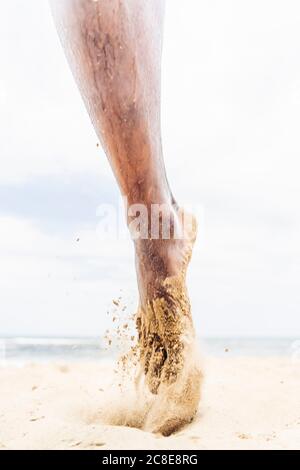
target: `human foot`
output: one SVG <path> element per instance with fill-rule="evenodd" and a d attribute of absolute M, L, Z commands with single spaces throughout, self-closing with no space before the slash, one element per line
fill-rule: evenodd
<path fill-rule="evenodd" d="M 200 389 L 202 377 L 196 350 L 195 337 L 185 280 L 187 267 L 191 257 L 193 245 L 196 237 L 196 222 L 192 216 L 187 217 L 183 211 L 172 208 L 172 219 L 175 226 L 180 224 L 183 229 L 181 238 L 139 240 L 136 244 L 136 262 L 140 295 L 140 306 L 137 318 L 137 325 L 139 337 L 139 355 L 140 363 L 148 388 L 155 397 L 153 404 L 150 408 L 146 422 L 146 429 L 168 435 L 194 418 L 200 397 Z"/>

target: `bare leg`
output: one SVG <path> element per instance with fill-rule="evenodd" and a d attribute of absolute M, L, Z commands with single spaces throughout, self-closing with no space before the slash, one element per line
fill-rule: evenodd
<path fill-rule="evenodd" d="M 96 131 L 105 149 L 122 194 L 127 197 L 129 205 L 144 204 L 149 210 L 153 204 L 164 204 L 164 211 L 171 219 L 171 237 L 166 241 L 160 232 L 157 239 L 151 238 L 151 217 L 147 221 L 148 238 L 135 240 L 136 265 L 140 297 L 140 308 L 137 318 L 141 363 L 150 391 L 155 394 L 162 394 L 173 402 L 172 413 L 182 417 L 177 421 L 169 414 L 163 419 L 161 413 L 159 425 L 149 416 L 149 427 L 167 433 L 191 419 L 196 411 L 199 395 L 201 374 L 195 364 L 189 367 L 187 357 L 192 352 L 194 335 L 188 298 L 185 285 L 185 275 L 195 237 L 195 226 L 184 239 L 174 238 L 174 231 L 181 224 L 180 211 L 171 193 L 167 180 L 162 154 L 160 120 L 160 77 L 164 0 L 54 0 L 50 0 L 60 36 L 70 64 Z M 187 396 L 185 406 L 179 404 L 183 393 Z"/>

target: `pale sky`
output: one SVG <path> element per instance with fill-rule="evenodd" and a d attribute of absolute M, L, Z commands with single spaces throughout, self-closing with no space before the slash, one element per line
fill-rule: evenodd
<path fill-rule="evenodd" d="M 197 245 L 189 274 L 189 283 L 195 321 L 200 336 L 300 336 L 300 184 L 300 3 L 296 0 L 169 0 L 166 14 L 163 72 L 163 139 L 168 178 L 179 202 L 204 207 L 200 222 L 200 241 Z M 60 46 L 46 0 L 16 0 L 0 2 L 0 158 L 0 335 L 101 335 L 107 326 L 106 311 L 120 292 L 132 312 L 137 303 L 132 248 L 129 241 L 112 240 L 101 244 L 95 230 L 98 221 L 96 210 L 100 203 L 117 203 L 118 191 L 104 154 L 96 145 L 98 141 L 82 103 Z"/>

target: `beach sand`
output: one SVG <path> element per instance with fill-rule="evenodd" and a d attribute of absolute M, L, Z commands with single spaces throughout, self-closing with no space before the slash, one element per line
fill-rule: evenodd
<path fill-rule="evenodd" d="M 102 422 L 99 413 L 108 411 L 113 405 L 107 401 L 110 396 L 113 369 L 111 363 L 90 363 L 30 364 L 22 366 L 5 365 L 0 368 L 0 449 L 179 449 L 300 449 L 300 365 L 287 358 L 226 357 L 228 358 L 210 358 L 205 361 L 205 381 L 203 387 L 203 395 L 198 414 L 192 423 L 170 437 L 164 437 L 139 430 L 122 426 L 113 426 Z M 129 403 L 124 392 L 120 398 L 124 405 Z"/>

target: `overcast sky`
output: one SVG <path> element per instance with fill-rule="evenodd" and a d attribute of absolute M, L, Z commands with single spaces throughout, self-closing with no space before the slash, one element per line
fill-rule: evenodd
<path fill-rule="evenodd" d="M 163 134 L 166 165 L 171 186 L 179 202 L 204 207 L 200 222 L 200 241 L 197 245 L 189 274 L 189 283 L 195 319 L 199 335 L 209 336 L 300 336 L 300 187 L 300 2 L 295 0 L 168 0 L 165 30 L 163 76 Z M 107 326 L 106 311 L 120 292 L 132 312 L 137 302 L 131 243 L 125 240 L 101 243 L 95 229 L 98 222 L 96 211 L 100 203 L 117 203 L 118 191 L 103 152 L 96 146 L 97 140 L 67 65 L 54 28 L 46 0 L 13 0 L 0 3 L 0 317 L 0 335 L 101 335 Z"/>

